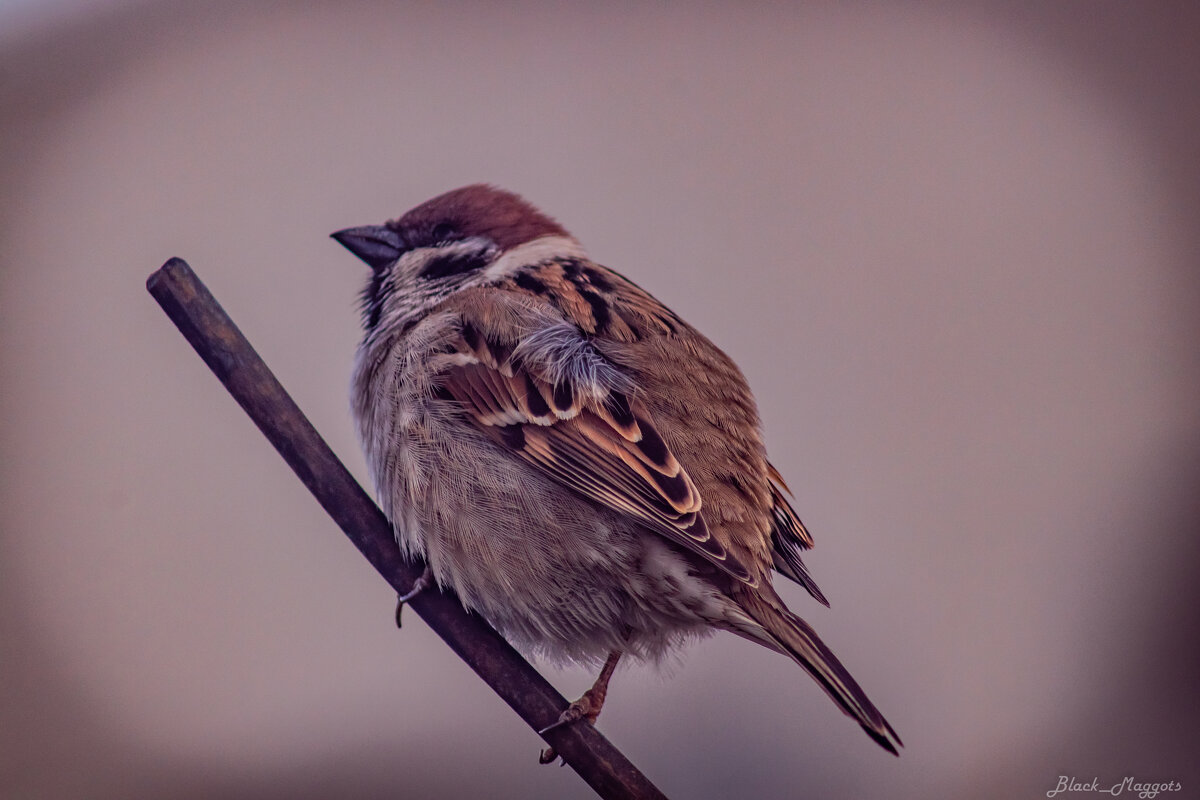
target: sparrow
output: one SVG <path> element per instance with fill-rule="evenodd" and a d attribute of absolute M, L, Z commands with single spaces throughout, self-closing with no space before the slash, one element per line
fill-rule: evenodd
<path fill-rule="evenodd" d="M 360 300 L 365 333 L 354 360 L 351 409 L 378 499 L 406 556 L 426 562 L 426 572 L 400 604 L 432 583 L 448 588 L 525 653 L 562 663 L 603 664 L 597 682 L 550 727 L 598 718 L 613 670 L 622 656 L 652 663 L 687 642 L 724 629 L 794 659 L 873 740 L 894 755 L 902 740 L 808 623 L 790 611 L 772 585 L 772 571 L 798 583 L 819 602 L 829 605 L 800 557 L 814 542 L 788 501 L 790 490 L 766 455 L 756 403 L 740 370 L 716 345 L 630 279 L 592 261 L 568 230 L 517 195 L 488 185 L 471 185 L 439 195 L 387 223 L 340 230 L 331 235 L 372 269 Z"/>

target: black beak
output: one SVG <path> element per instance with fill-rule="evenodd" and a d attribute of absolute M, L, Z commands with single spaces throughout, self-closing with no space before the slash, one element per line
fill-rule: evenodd
<path fill-rule="evenodd" d="M 384 226 L 365 226 L 340 230 L 330 235 L 374 270 L 378 270 L 395 262 L 408 248 L 398 233 Z"/>

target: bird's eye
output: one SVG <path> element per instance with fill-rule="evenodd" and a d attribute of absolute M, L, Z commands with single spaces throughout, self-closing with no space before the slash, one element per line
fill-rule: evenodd
<path fill-rule="evenodd" d="M 431 232 L 431 237 L 434 243 L 438 243 L 448 241 L 456 238 L 457 230 L 453 224 L 448 222 L 440 222 L 434 226 Z"/>

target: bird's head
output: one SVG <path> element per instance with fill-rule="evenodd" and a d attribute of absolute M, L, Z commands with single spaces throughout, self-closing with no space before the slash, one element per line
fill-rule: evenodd
<path fill-rule="evenodd" d="M 402 327 L 416 320 L 441 300 L 462 289 L 501 281 L 523 266 L 558 257 L 583 255 L 580 246 L 561 225 L 515 194 L 487 185 L 477 184 L 450 191 L 425 202 L 386 224 L 349 228 L 335 232 L 331 236 L 371 267 L 373 273 L 361 295 L 364 324 L 368 335 L 382 328 Z"/>

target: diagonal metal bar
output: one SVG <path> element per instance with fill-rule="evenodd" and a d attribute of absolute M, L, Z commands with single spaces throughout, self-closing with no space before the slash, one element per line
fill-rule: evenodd
<path fill-rule="evenodd" d="M 423 568 L 402 558 L 387 519 L 341 463 L 198 277 L 182 259 L 173 258 L 150 276 L 146 286 L 168 316 L 342 530 L 397 592 L 406 592 Z M 467 613 L 453 594 L 429 590 L 408 603 L 486 683 L 536 731 L 556 721 L 568 702 L 483 619 Z M 617 748 L 588 723 L 577 723 L 551 731 L 543 737 L 599 796 L 606 798 L 666 798 Z"/>

